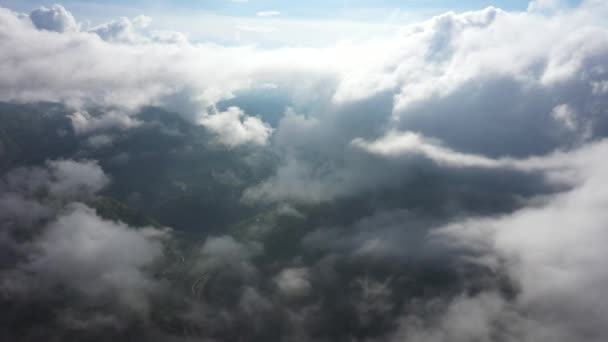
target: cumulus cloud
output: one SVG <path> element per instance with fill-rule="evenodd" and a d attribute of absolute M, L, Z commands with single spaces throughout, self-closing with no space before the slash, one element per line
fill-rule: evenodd
<path fill-rule="evenodd" d="M 606 167 L 602 159 L 596 157 L 607 147 L 604 141 L 593 148 L 579 152 L 570 159 L 565 159 L 582 175 L 577 186 L 571 190 L 553 197 L 547 203 L 526 208 L 503 217 L 470 219 L 448 225 L 438 230 L 436 234 L 450 244 L 459 244 L 480 252 L 479 261 L 494 267 L 504 267 L 520 289 L 520 293 L 514 303 L 504 304 L 497 302 L 492 315 L 511 316 L 510 309 L 518 312 L 517 318 L 545 327 L 537 331 L 526 329 L 525 325 L 513 321 L 514 336 L 520 340 L 532 341 L 584 339 L 593 341 L 602 339 L 605 333 L 605 302 L 608 297 L 601 285 L 607 278 L 605 263 L 606 256 L 600 242 L 604 240 L 606 219 L 600 204 L 606 201 L 602 178 Z M 464 302 L 477 305 L 485 299 L 475 298 Z M 492 332 L 491 322 L 484 322 L 483 328 Z M 483 308 L 480 314 L 484 315 L 487 310 Z"/>
<path fill-rule="evenodd" d="M 54 283 L 69 286 L 88 295 L 100 295 L 110 291 L 122 297 L 132 305 L 137 306 L 146 303 L 137 296 L 142 296 L 147 292 L 153 290 L 156 285 L 154 281 L 142 272 L 142 267 L 150 264 L 161 255 L 161 245 L 159 241 L 146 235 L 146 230 L 136 231 L 123 224 L 100 219 L 93 210 L 81 204 L 73 204 L 45 229 L 44 233 L 34 241 L 32 246 L 33 252 L 26 263 L 18 266 L 24 271 L 50 286 Z"/>
<path fill-rule="evenodd" d="M 52 31 L 61 33 L 71 31 L 75 31 L 79 30 L 80 26 L 76 21 L 72 14 L 61 5 L 55 4 L 48 8 L 47 7 L 43 7 L 33 10 L 29 15 L 31 21 L 37 29 Z"/>
<path fill-rule="evenodd" d="M 163 284 L 151 276 L 148 270 L 162 255 L 164 241 L 169 238 L 168 231 L 150 227 L 136 229 L 121 222 L 107 220 L 100 217 L 96 211 L 79 201 L 90 202 L 98 191 L 108 184 L 109 178 L 95 161 L 56 160 L 47 162 L 44 167 L 19 168 L 11 171 L 4 176 L 0 188 L 0 221 L 2 225 L 0 243 L 3 249 L 0 265 L 0 300 L 17 308 L 9 313 L 3 313 L 3 319 L 28 322 L 30 328 L 38 332 L 51 328 L 57 332 L 72 328 L 95 334 L 101 329 L 121 329 L 126 323 L 124 316 L 145 317 L 149 311 L 149 297 L 163 288 Z M 40 315 L 45 315 L 52 310 L 58 319 L 42 322 L 25 317 L 22 308 L 28 307 L 28 303 L 38 303 Z M 17 329 L 3 329 L 4 336 L 20 336 Z M 47 306 L 49 298 L 59 300 L 61 304 Z"/>
<path fill-rule="evenodd" d="M 71 195 L 76 192 L 84 190 L 92 194 L 98 191 L 110 182 L 108 178 L 94 161 L 82 162 L 78 162 L 67 160 L 62 161 L 49 161 L 48 165 L 54 180 L 49 186 L 50 192 L 54 195 L 63 197 Z"/>
<path fill-rule="evenodd" d="M 567 10 L 556 16 L 541 16 L 531 13 L 511 13 L 494 8 L 458 14 L 447 13 L 422 23 L 406 26 L 391 46 L 376 42 L 367 48 L 385 51 L 380 58 L 352 58 L 352 63 L 360 63 L 358 70 L 341 75 L 331 95 L 332 103 L 313 113 L 295 129 L 286 124 L 293 118 L 286 116 L 275 132 L 276 138 L 289 135 L 289 139 L 280 140 L 283 146 L 297 143 L 324 163 L 311 163 L 297 153 L 287 152 L 284 164 L 269 181 L 252 190 L 255 194 L 266 193 L 266 197 L 292 198 L 297 191 L 279 191 L 287 184 L 308 183 L 310 187 L 300 187 L 302 195 L 312 189 L 320 189 L 321 195 L 299 196 L 313 201 L 335 197 L 361 187 L 355 184 L 391 182 L 392 163 L 374 160 L 382 165 L 372 172 L 363 164 L 371 160 L 356 156 L 351 147 L 394 159 L 396 154 L 422 156 L 444 166 L 495 167 L 501 168 L 514 166 L 511 160 L 549 153 L 557 149 L 569 149 L 589 140 L 603 137 L 606 128 L 604 105 L 607 97 L 600 95 L 600 80 L 605 78 L 602 56 L 606 54 L 605 45 L 593 43 L 606 39 L 606 25 L 592 12 L 601 13 L 604 6 L 589 1 L 580 8 Z M 579 20 L 581 24 L 567 31 L 561 30 Z M 323 121 L 311 130 L 307 126 L 316 120 Z M 357 130 L 349 128 L 367 126 L 367 130 Z M 403 179 L 393 177 L 392 182 L 399 182 Z M 334 172 L 322 172 L 326 166 Z M 544 32 L 530 36 L 529 32 Z"/>
<path fill-rule="evenodd" d="M 72 201 L 87 200 L 109 183 L 109 178 L 95 161 L 56 160 L 47 162 L 45 167 L 19 168 L 12 170 L 5 175 L 0 183 L 0 219 L 7 232 L 17 227 L 28 230 L 37 230 L 36 226 L 53 217 L 62 206 Z"/>
<path fill-rule="evenodd" d="M 206 127 L 211 131 L 217 134 L 219 142 L 230 147 L 250 143 L 256 145 L 265 145 L 273 130 L 270 126 L 257 117 L 247 116 L 243 111 L 236 107 L 230 107 L 225 112 L 221 112 L 214 114 L 205 116 L 199 119 L 200 124 Z"/>
<path fill-rule="evenodd" d="M 533 13 L 511 13 L 493 8 L 460 14 L 450 13 L 404 28 L 400 35 L 368 42 L 344 44 L 318 49 L 290 48 L 272 50 L 187 43 L 181 36 L 170 33 L 135 32 L 149 25 L 149 18 L 122 19 L 93 28 L 88 32 L 72 31 L 50 36 L 42 32 L 35 32 L 12 12 L 3 10 L 3 30 L 9 33 L 1 41 L 20 63 L 4 71 L 4 84 L 0 84 L 3 99 L 25 101 L 40 100 L 63 101 L 80 106 L 84 104 L 118 105 L 129 109 L 148 104 L 167 105 L 198 119 L 215 114 L 207 109 L 223 99 L 230 98 L 236 90 L 270 82 L 285 87 L 297 97 L 314 98 L 321 88 L 330 88 L 319 98 L 331 105 L 372 101 L 375 96 L 385 93 L 393 94 L 392 111 L 400 120 L 392 125 L 441 139 L 453 147 L 473 148 L 471 140 L 489 139 L 501 133 L 495 121 L 484 117 L 498 117 L 509 122 L 513 129 L 542 130 L 543 142 L 536 148 L 544 153 L 575 133 L 552 134 L 552 125 L 540 126 L 554 107 L 567 102 L 575 112 L 582 112 L 584 121 L 601 121 L 602 96 L 590 94 L 588 99 L 567 90 L 576 86 L 599 89 L 603 78 L 599 67 L 604 54 L 605 26 L 601 19 L 602 5 L 591 2 L 554 17 L 540 17 Z M 523 153 L 517 144 L 501 144 L 486 142 L 480 153 Z M 524 127 L 516 127 L 519 118 L 533 112 L 537 121 Z M 517 107 L 499 105 L 494 94 L 510 94 L 505 103 L 521 103 Z M 485 129 L 463 133 L 478 116 Z M 31 41 L 36 51 L 24 47 L 16 50 L 8 48 L 24 40 Z M 159 41 L 178 42 L 181 47 L 159 47 L 153 36 Z M 62 77 L 67 72 L 56 65 L 66 65 L 72 77 Z M 598 103 L 588 110 L 579 107 L 584 103 Z M 101 42 L 93 36 L 100 34 L 108 42 Z M 382 49 L 383 54 L 360 53 Z M 475 84 L 485 84 L 481 90 L 475 92 Z M 249 122 L 259 129 L 259 125 L 253 117 Z M 61 63 L 51 61 L 55 56 L 62 59 Z M 445 125 L 451 125 L 451 131 L 445 132 Z M 526 32 L 544 32 L 541 36 Z M 452 113 L 446 120 L 448 108 Z M 575 75 L 586 75 L 581 80 Z"/>
<path fill-rule="evenodd" d="M 124 43 L 134 43 L 145 42 L 145 37 L 138 32 L 139 29 L 146 28 L 151 22 L 151 17 L 139 16 L 131 20 L 129 18 L 123 17 L 116 21 L 105 23 L 95 27 L 90 28 L 88 31 L 96 34 L 105 41 Z"/>
<path fill-rule="evenodd" d="M 45 168 L 18 168 L 8 173 L 5 178 L 6 190 L 32 196 L 38 193 L 42 193 L 47 192 L 52 198 L 72 200 L 82 198 L 87 198 L 100 190 L 109 183 L 109 178 L 98 165 L 96 161 L 87 161 L 57 160 L 55 161 L 48 161 Z"/>
<path fill-rule="evenodd" d="M 155 44 L 153 43 L 184 45 L 189 42 L 186 34 L 177 31 L 157 30 L 148 30 L 149 27 L 152 22 L 152 18 L 144 15 L 140 15 L 130 19 L 126 17 L 122 17 L 118 20 L 105 23 L 87 29 L 87 32 L 96 34 L 105 41 L 113 43 L 130 44 Z"/>

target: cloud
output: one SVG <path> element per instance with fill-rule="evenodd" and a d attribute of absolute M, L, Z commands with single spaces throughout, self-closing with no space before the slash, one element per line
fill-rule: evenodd
<path fill-rule="evenodd" d="M 6 226 L 17 226 L 21 225 L 26 226 L 30 226 L 42 220 L 52 216 L 53 210 L 35 200 L 27 198 L 18 193 L 12 192 L 5 192 L 0 197 L 0 217 Z"/>
<path fill-rule="evenodd" d="M 586 54 L 601 53 L 601 44 L 584 43 L 590 35 L 601 35 L 601 21 L 587 8 L 594 8 L 590 5 L 568 13 L 569 21 L 560 17 L 544 19 L 531 14 L 513 14 L 493 8 L 460 14 L 448 13 L 419 24 L 407 26 L 400 35 L 357 44 L 343 44 L 329 48 L 307 49 L 276 49 L 270 54 L 260 49 L 244 49 L 204 45 L 196 45 L 186 49 L 162 49 L 156 46 L 126 47 L 121 44 L 101 44 L 89 35 L 75 32 L 55 37 L 32 33 L 8 11 L 4 11 L 4 28 L 9 34 L 4 40 L 7 45 L 12 39 L 45 40 L 38 46 L 39 52 L 56 50 L 62 46 L 70 46 L 70 59 L 64 59 L 65 64 L 90 66 L 64 82 L 94 82 L 69 96 L 100 100 L 106 99 L 115 104 L 147 104 L 156 98 L 193 88 L 207 100 L 205 104 L 212 104 L 224 97 L 230 97 L 235 90 L 248 87 L 252 81 L 276 81 L 280 85 L 300 75 L 335 78 L 337 82 L 331 101 L 346 102 L 369 98 L 383 91 L 395 91 L 395 111 L 401 113 L 412 103 L 422 101 L 430 95 L 448 95 L 468 81 L 484 75 L 514 75 L 527 72 L 542 60 L 548 61 L 548 68 L 537 76 L 543 80 L 551 79 L 563 63 L 557 63 L 560 53 L 568 53 L 569 45 L 584 44 Z M 133 33 L 131 29 L 146 27 L 150 20 L 146 16 L 132 19 L 125 18 L 90 29 L 111 41 L 136 43 L 140 39 L 153 43 L 148 33 Z M 36 81 L 27 88 L 32 98 L 62 100 L 67 96 L 48 96 L 62 89 L 71 92 L 70 87 L 60 87 L 61 84 L 37 84 L 47 89 L 35 96 Z M 58 80 L 50 74 L 31 77 L 27 67 L 36 63 L 37 55 L 32 52 L 21 57 L 21 79 L 40 80 Z M 120 90 L 138 88 L 140 95 L 129 92 L 132 101 L 114 94 L 108 80 L 113 75 L 134 75 L 121 79 Z M 527 35 L 522 43 L 514 39 L 524 30 L 547 32 L 542 36 Z M 565 59 L 574 61 L 567 68 L 585 67 L 579 57 L 565 55 Z M 584 26 L 571 32 L 552 23 L 562 19 L 572 27 Z M 562 32 L 569 32 L 569 37 L 552 49 L 540 49 L 539 46 L 552 47 L 562 36 Z M 204 74 L 209 81 L 190 76 L 182 68 L 194 74 Z M 387 51 L 381 56 L 359 52 L 379 50 Z M 116 55 L 121 56 L 121 64 L 107 64 Z M 249 63 L 239 63 L 237 56 L 248 55 Z M 26 94 L 13 93 L 12 99 L 26 99 Z M 96 55 L 84 58 L 86 50 L 95 51 Z M 175 52 L 181 63 L 170 63 Z M 232 68 L 218 68 L 217 65 L 232 65 Z M 299 60 L 301 67 L 289 62 Z M 504 38 L 499 40 L 493 38 L 499 34 Z M 128 74 L 126 70 L 139 70 Z M 29 53 L 21 50 L 12 53 Z M 162 82 L 173 87 L 161 86 Z M 212 93 L 219 96 L 206 97 Z"/>
<path fill-rule="evenodd" d="M 43 317 L 53 310 L 56 320 L 27 320 L 30 329 L 38 332 L 52 330 L 57 333 L 75 328 L 88 334 L 99 334 L 99 329 L 108 331 L 122 329 L 129 324 L 127 317 L 145 318 L 149 312 L 150 296 L 163 292 L 163 283 L 150 274 L 149 269 L 162 256 L 163 244 L 169 237 L 168 230 L 149 227 L 136 229 L 121 222 L 102 219 L 95 210 L 79 201 L 90 202 L 100 190 L 108 184 L 109 178 L 95 161 L 56 160 L 47 162 L 44 167 L 19 168 L 6 173 L 0 184 L 0 243 L 3 249 L 0 265 L 0 300 L 17 309 L 2 313 L 3 319 L 19 321 L 25 319 L 25 309 L 31 302 L 39 306 L 39 312 Z M 19 328 L 13 329 L 3 330 L 4 336 L 19 336 Z M 52 304 L 48 301 L 60 301 Z"/>
<path fill-rule="evenodd" d="M 217 134 L 219 142 L 229 147 L 233 147 L 250 143 L 256 145 L 265 145 L 273 130 L 269 125 L 265 123 L 260 119 L 256 117 L 247 116 L 243 111 L 236 107 L 230 107 L 225 111 L 210 115 L 200 118 L 200 124 L 206 127 L 211 131 Z"/>
<path fill-rule="evenodd" d="M 515 310 L 520 315 L 546 328 L 536 332 L 532 330 L 519 330 L 521 326 L 515 326 L 519 340 L 553 340 L 564 341 L 575 339 L 600 340 L 605 333 L 605 309 L 608 296 L 601 285 L 607 278 L 605 263 L 606 255 L 600 241 L 605 239 L 606 216 L 601 208 L 606 199 L 606 191 L 598 190 L 603 188 L 603 175 L 607 165 L 601 158 L 597 158 L 606 148 L 606 142 L 602 141 L 595 147 L 577 152 L 571 159 L 564 157 L 582 176 L 578 185 L 571 190 L 552 197 L 542 205 L 528 207 L 510 214 L 495 218 L 474 218 L 450 224 L 438 230 L 436 234 L 448 244 L 463 244 L 480 253 L 479 261 L 495 267 L 503 267 L 520 289 L 520 293 L 514 303 L 498 307 L 496 314 L 508 315 L 510 310 Z M 485 330 L 492 326 L 485 322 Z"/>
<path fill-rule="evenodd" d="M 256 16 L 261 17 L 269 17 L 278 16 L 282 13 L 281 12 L 272 10 L 273 11 L 261 11 L 256 13 Z"/>
<path fill-rule="evenodd" d="M 393 132 L 373 142 L 369 142 L 359 139 L 352 140 L 354 145 L 372 153 L 389 157 L 395 157 L 410 154 L 417 154 L 422 155 L 442 165 L 457 167 L 500 167 L 502 163 L 500 161 L 478 155 L 459 153 L 443 147 L 440 144 L 431 142 L 418 134 L 410 132 L 405 132 L 399 133 Z"/>
<path fill-rule="evenodd" d="M 53 196 L 73 198 L 82 193 L 91 195 L 99 191 L 109 183 L 109 179 L 95 161 L 89 161 L 79 162 L 68 160 L 61 160 L 57 161 L 48 161 L 47 165 L 51 173 L 52 180 L 49 184 L 49 191 Z"/>
<path fill-rule="evenodd" d="M 107 130 L 112 128 L 127 129 L 141 125 L 140 121 L 124 112 L 120 111 L 111 111 L 105 111 L 103 114 L 94 116 L 85 111 L 75 111 L 69 116 L 74 130 L 76 134 L 80 135 L 103 130 Z"/>
<path fill-rule="evenodd" d="M 185 45 L 189 43 L 189 40 L 187 35 L 183 33 L 175 31 L 159 30 L 154 30 L 149 33 L 150 39 L 154 42 L 166 44 L 170 44 Z"/>
<path fill-rule="evenodd" d="M 43 7 L 33 10 L 28 16 L 37 29 L 58 32 L 60 33 L 79 30 L 80 26 L 76 21 L 72 14 L 66 10 L 63 6 L 55 4 L 48 8 L 47 7 Z"/>
<path fill-rule="evenodd" d="M 392 131 L 385 136 L 370 142 L 359 138 L 352 141 L 352 145 L 371 154 L 393 159 L 406 159 L 410 157 L 421 156 L 427 158 L 442 167 L 464 168 L 499 169 L 512 169 L 526 172 L 541 171 L 548 171 L 555 168 L 567 168 L 568 163 L 561 160 L 568 152 L 558 150 L 543 156 L 520 158 L 505 157 L 499 158 L 492 158 L 480 154 L 464 153 L 452 150 L 436 139 L 430 139 L 413 132 L 402 132 Z M 574 129 L 577 127 L 570 127 L 573 123 L 572 113 L 568 112 L 568 108 L 563 106 L 557 106 L 552 113 L 556 120 L 561 121 L 569 129 Z M 590 146 L 586 146 L 572 152 L 580 153 Z"/>
<path fill-rule="evenodd" d="M 233 260 L 247 259 L 251 256 L 256 254 L 259 252 L 259 248 L 255 246 L 246 246 L 236 241 L 231 236 L 225 236 L 221 237 L 213 237 L 206 240 L 201 249 L 202 255 L 228 261 Z"/>
<path fill-rule="evenodd" d="M 19 266 L 20 269 L 36 278 L 34 281 L 44 282 L 51 288 L 55 283 L 68 286 L 91 296 L 99 296 L 109 292 L 117 295 L 130 305 L 138 308 L 146 303 L 140 299 L 148 292 L 153 290 L 157 285 L 154 280 L 143 274 L 142 267 L 149 265 L 159 257 L 162 251 L 160 242 L 147 234 L 145 230 L 136 231 L 123 224 L 100 219 L 93 210 L 81 204 L 73 204 L 45 229 L 44 233 L 33 242 L 31 255 L 28 262 Z"/>
<path fill-rule="evenodd" d="M 19 168 L 12 171 L 7 174 L 4 180 L 7 191 L 20 193 L 29 196 L 33 196 L 39 193 L 46 193 L 53 198 L 65 200 L 74 200 L 87 198 L 100 190 L 109 183 L 109 177 L 105 174 L 96 161 L 54 160 L 56 161 L 47 161 L 46 168 Z"/>
<path fill-rule="evenodd" d="M 18 168 L 11 170 L 5 174 L 0 182 L 0 220 L 3 226 L 2 234 L 20 231 L 27 232 L 38 231 L 45 222 L 53 218 L 64 205 L 73 201 L 86 201 L 109 183 L 109 178 L 95 161 L 54 160 L 56 161 L 47 161 L 45 167 Z M 7 249 L 11 249 L 15 247 L 12 242 Z"/>
<path fill-rule="evenodd" d="M 432 160 L 441 167 L 503 168 L 519 168 L 518 160 L 576 147 L 585 142 L 606 136 L 605 97 L 598 92 L 600 80 L 605 78 L 602 56 L 607 55 L 603 45 L 592 43 L 606 39 L 606 26 L 593 13 L 600 13 L 604 7 L 593 3 L 587 3 L 580 8 L 566 10 L 559 15 L 541 16 L 531 13 L 512 13 L 494 8 L 464 13 L 446 13 L 419 24 L 409 25 L 389 44 L 379 40 L 365 47 L 371 51 L 385 51 L 377 59 L 360 52 L 363 46 L 347 47 L 332 52 L 352 50 L 343 59 L 345 67 L 352 63 L 353 69 L 340 73 L 334 87 L 329 89 L 330 103 L 321 104 L 304 114 L 295 128 L 293 116 L 285 115 L 274 134 L 283 154 L 283 164 L 269 180 L 250 190 L 247 195 L 271 199 L 325 200 L 376 187 L 402 183 L 405 177 L 394 177 L 394 162 L 398 160 L 413 167 L 401 166 L 408 171 L 420 164 L 420 157 Z M 363 157 L 359 152 L 371 152 L 392 161 Z M 580 21 L 580 25 L 564 31 L 565 27 Z M 373 169 L 366 164 L 377 163 Z M 530 36 L 529 32 L 544 32 Z M 315 121 L 315 128 L 308 128 Z"/>
<path fill-rule="evenodd" d="M 274 279 L 279 289 L 285 296 L 292 297 L 299 297 L 307 295 L 311 290 L 311 285 L 309 280 L 310 276 L 308 270 L 304 268 L 289 268 L 281 271 Z"/>
<path fill-rule="evenodd" d="M 529 2 L 528 7 L 528 11 L 543 11 L 554 10 L 558 9 L 563 8 L 565 4 L 564 1 L 560 0 L 534 0 Z"/>
<path fill-rule="evenodd" d="M 247 242 L 243 243 L 236 240 L 230 236 L 221 236 L 219 237 L 210 237 L 206 239 L 199 252 L 200 258 L 195 268 L 203 272 L 209 272 L 221 267 L 235 268 L 239 273 L 250 274 L 255 273 L 255 268 L 250 262 L 252 258 L 263 252 L 263 246 L 256 242 Z"/>
<path fill-rule="evenodd" d="M 552 113 L 553 118 L 563 124 L 567 128 L 573 130 L 577 128 L 578 124 L 576 122 L 576 115 L 573 111 L 568 104 L 563 104 L 557 106 L 553 108 Z"/>
<path fill-rule="evenodd" d="M 113 140 L 111 136 L 105 135 L 95 135 L 87 139 L 88 144 L 92 147 L 98 149 L 96 148 L 101 148 L 111 146 L 113 142 Z"/>
<path fill-rule="evenodd" d="M 131 20 L 129 18 L 123 17 L 116 21 L 112 21 L 89 29 L 88 31 L 96 34 L 105 41 L 123 43 L 138 43 L 145 42 L 146 38 L 138 33 L 138 29 L 146 28 L 151 22 L 151 18 L 144 16 L 139 16 Z"/>

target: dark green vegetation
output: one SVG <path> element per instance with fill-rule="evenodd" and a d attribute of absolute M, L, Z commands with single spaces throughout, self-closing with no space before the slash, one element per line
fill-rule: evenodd
<path fill-rule="evenodd" d="M 73 130 L 67 109 L 57 104 L 20 104 L 0 103 L 0 171 L 5 172 L 14 167 L 40 165 L 47 160 L 63 159 L 86 160 L 97 160 L 105 173 L 111 177 L 111 183 L 101 194 L 102 198 L 93 205 L 108 217 L 137 223 L 154 222 L 182 231 L 202 235 L 224 233 L 229 226 L 243 227 L 246 223 L 261 219 L 266 220 L 274 206 L 261 203 L 245 203 L 242 199 L 243 191 L 271 176 L 280 161 L 272 149 L 248 146 L 230 149 L 216 143 L 211 134 L 203 127 L 190 123 L 178 115 L 156 108 L 148 108 L 134 116 L 141 123 L 136 127 L 125 129 L 112 128 L 95 133 L 77 135 Z M 541 179 L 504 171 L 504 182 L 497 182 L 482 171 L 460 173 L 456 170 L 447 174 L 427 162 L 408 169 L 409 175 L 397 186 L 367 190 L 357 195 L 317 204 L 292 203 L 306 221 L 295 224 L 303 227 L 346 226 L 379 210 L 390 210 L 404 208 L 432 217 L 447 217 L 455 213 L 472 212 L 489 214 L 513 210 L 520 205 L 516 197 L 553 190 L 545 188 Z M 93 143 L 100 136 L 106 141 L 102 144 Z"/>
<path fill-rule="evenodd" d="M 122 218 L 128 223 L 156 222 L 179 230 L 202 233 L 212 232 L 256 214 L 253 207 L 240 204 L 241 194 L 245 187 L 262 179 L 270 172 L 272 158 L 262 151 L 251 151 L 244 149 L 227 153 L 225 148 L 215 143 L 204 128 L 190 124 L 176 114 L 150 108 L 139 114 L 137 118 L 143 122 L 137 127 L 126 130 L 112 129 L 103 131 L 103 136 L 112 140 L 108 143 L 96 146 L 90 142 L 96 136 L 89 134 L 76 135 L 68 116 L 70 112 L 61 106 L 48 104 L 28 105 L 0 103 L 0 169 L 4 172 L 12 168 L 23 166 L 42 165 L 46 160 L 67 159 L 81 160 L 86 159 L 97 160 L 105 172 L 111 176 L 111 184 L 94 204 L 105 216 L 114 219 Z"/>
<path fill-rule="evenodd" d="M 128 129 L 112 128 L 78 135 L 73 129 L 69 110 L 59 105 L 42 103 L 27 105 L 0 103 L 0 166 L 3 173 L 14 168 L 43 165 L 48 160 L 96 160 L 112 182 L 87 203 L 102 218 L 136 227 L 172 227 L 171 238 L 164 241 L 162 258 L 146 268 L 159 288 L 147 297 L 145 321 L 138 312 L 120 311 L 116 314 L 103 297 L 90 300 L 69 287 L 52 288 L 56 295 L 14 303 L 11 297 L 3 304 L 16 312 L 0 324 L 14 327 L 10 333 L 26 341 L 34 341 L 55 331 L 62 331 L 59 340 L 74 341 L 140 340 L 147 338 L 163 341 L 168 337 L 190 340 L 205 337 L 228 341 L 278 341 L 287 336 L 298 336 L 303 328 L 311 339 L 322 341 L 354 341 L 382 336 L 396 328 L 395 318 L 402 312 L 419 311 L 417 304 L 465 293 L 475 293 L 498 285 L 506 295 L 515 291 L 508 279 L 497 278 L 491 269 L 459 265 L 450 255 L 454 251 L 437 249 L 427 245 L 426 231 L 448 218 L 468 212 L 489 213 L 508 211 L 518 206 L 517 196 L 544 190 L 540 184 L 535 189 L 523 180 L 511 184 L 497 182 L 483 174 L 453 172 L 447 175 L 427 161 L 419 162 L 396 186 L 372 189 L 356 194 L 316 203 L 257 203 L 243 200 L 243 191 L 272 176 L 281 162 L 280 155 L 270 147 L 247 146 L 229 149 L 219 144 L 205 128 L 191 123 L 176 114 L 156 108 L 147 108 L 134 116 L 140 123 Z M 277 277 L 283 269 L 307 268 L 307 295 L 287 295 L 277 288 Z M 65 322 L 54 320 L 54 312 L 73 312 L 83 315 L 82 322 L 97 322 L 99 326 L 64 329 Z M 373 245 L 376 236 L 389 236 L 398 248 L 378 248 Z M 205 255 L 205 246 L 210 237 L 220 237 L 219 247 Z M 27 328 L 33 326 L 49 329 L 34 337 Z M 300 312 L 303 322 L 294 322 L 293 312 Z M 111 316 L 120 323 L 103 322 L 104 315 Z"/>
<path fill-rule="evenodd" d="M 0 102 L 0 171 L 4 172 L 13 167 L 35 165 L 50 159 L 55 159 L 65 156 L 73 155 L 78 150 L 78 139 L 75 137 L 65 110 L 62 106 L 48 103 L 32 104 L 25 105 Z"/>

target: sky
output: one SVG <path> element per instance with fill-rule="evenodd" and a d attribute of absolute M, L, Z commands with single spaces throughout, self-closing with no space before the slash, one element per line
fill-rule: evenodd
<path fill-rule="evenodd" d="M 112 0 L 100 2 L 96 1 L 69 0 L 62 2 L 63 5 L 79 9 L 75 12 L 85 14 L 86 8 L 106 7 L 109 13 L 116 8 L 147 10 L 161 9 L 171 11 L 189 10 L 204 11 L 209 11 L 224 15 L 245 16 L 255 15 L 258 11 L 280 11 L 282 15 L 294 18 L 333 18 L 352 15 L 358 11 L 366 10 L 390 10 L 399 9 L 407 11 L 414 11 L 427 9 L 442 10 L 454 10 L 458 11 L 476 9 L 488 6 L 495 6 L 510 10 L 525 10 L 528 4 L 527 0 L 473 0 L 465 1 L 443 0 L 388 0 L 374 1 L 368 0 L 340 1 L 332 0 L 328 1 L 314 0 L 300 2 L 272 0 L 213 0 L 197 1 L 189 0 L 167 1 L 124 1 Z M 53 4 L 54 2 L 34 0 L 16 1 L 4 0 L 3 4 L 23 8 Z M 374 11 L 365 13 L 368 20 L 376 19 Z M 91 10 L 90 14 L 94 14 Z"/>
<path fill-rule="evenodd" d="M 123 16 L 134 17 L 138 15 L 145 15 L 153 18 L 151 29 L 174 30 L 186 33 L 194 41 L 211 41 L 224 44 L 245 43 L 269 46 L 292 45 L 316 46 L 332 44 L 336 41 L 351 39 L 367 39 L 394 31 L 402 25 L 422 20 L 447 11 L 457 12 L 481 9 L 490 6 L 512 11 L 526 11 L 529 2 L 525 0 L 472 0 L 466 1 L 444 0 L 384 0 L 380 1 L 362 0 L 324 1 L 320 0 L 302 1 L 254 0 L 216 0 L 194 1 L 189 0 L 169 1 L 164 0 L 148 1 L 80 1 L 69 0 L 61 3 L 80 20 L 91 25 L 99 24 Z M 34 0 L 0 0 L 0 6 L 26 13 L 40 6 L 51 6 L 53 2 Z M 563 3 L 574 7 L 580 0 L 564 0 Z"/>

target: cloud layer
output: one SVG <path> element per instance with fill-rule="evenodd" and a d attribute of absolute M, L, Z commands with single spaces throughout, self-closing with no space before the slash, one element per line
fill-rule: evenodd
<path fill-rule="evenodd" d="M 121 18 L 92 28 L 82 24 L 61 5 L 39 8 L 25 16 L 0 7 L 0 100 L 17 103 L 54 102 L 67 108 L 71 132 L 78 145 L 72 155 L 38 165 L 19 165 L 3 174 L 0 189 L 0 302 L 16 310 L 0 314 L 0 336 L 29 341 L 62 339 L 127 340 L 135 336 L 152 341 L 265 341 L 278 340 L 301 341 L 606 341 L 608 312 L 606 232 L 606 175 L 608 82 L 608 6 L 601 1 L 587 1 L 572 9 L 556 1 L 533 1 L 526 12 L 510 12 L 491 7 L 466 13 L 446 13 L 372 40 L 340 42 L 328 47 L 281 47 L 229 46 L 189 41 L 183 33 L 150 30 L 150 17 Z M 224 203 L 221 197 L 238 198 L 231 206 L 254 213 L 250 219 L 192 237 L 158 227 L 135 227 L 105 216 L 93 206 L 115 177 L 125 184 L 148 178 L 160 183 L 166 180 L 138 174 L 123 178 L 131 166 L 164 176 L 163 159 L 145 165 L 145 158 L 166 152 L 181 157 L 201 153 L 207 160 L 187 159 L 157 195 L 184 200 L 165 211 L 189 209 L 187 200 Z M 151 108 L 187 119 L 177 123 L 153 117 Z M 179 145 L 192 126 L 208 134 Z M 208 228 L 209 213 L 192 213 Z M 128 193 L 121 200 L 137 204 L 138 193 Z M 180 179 L 190 176 L 201 183 L 187 184 Z M 99 165 L 109 166 L 116 174 L 109 174 Z M 38 316 L 32 315 L 29 307 L 40 308 Z M 235 169 L 222 172 L 224 163 Z"/>

